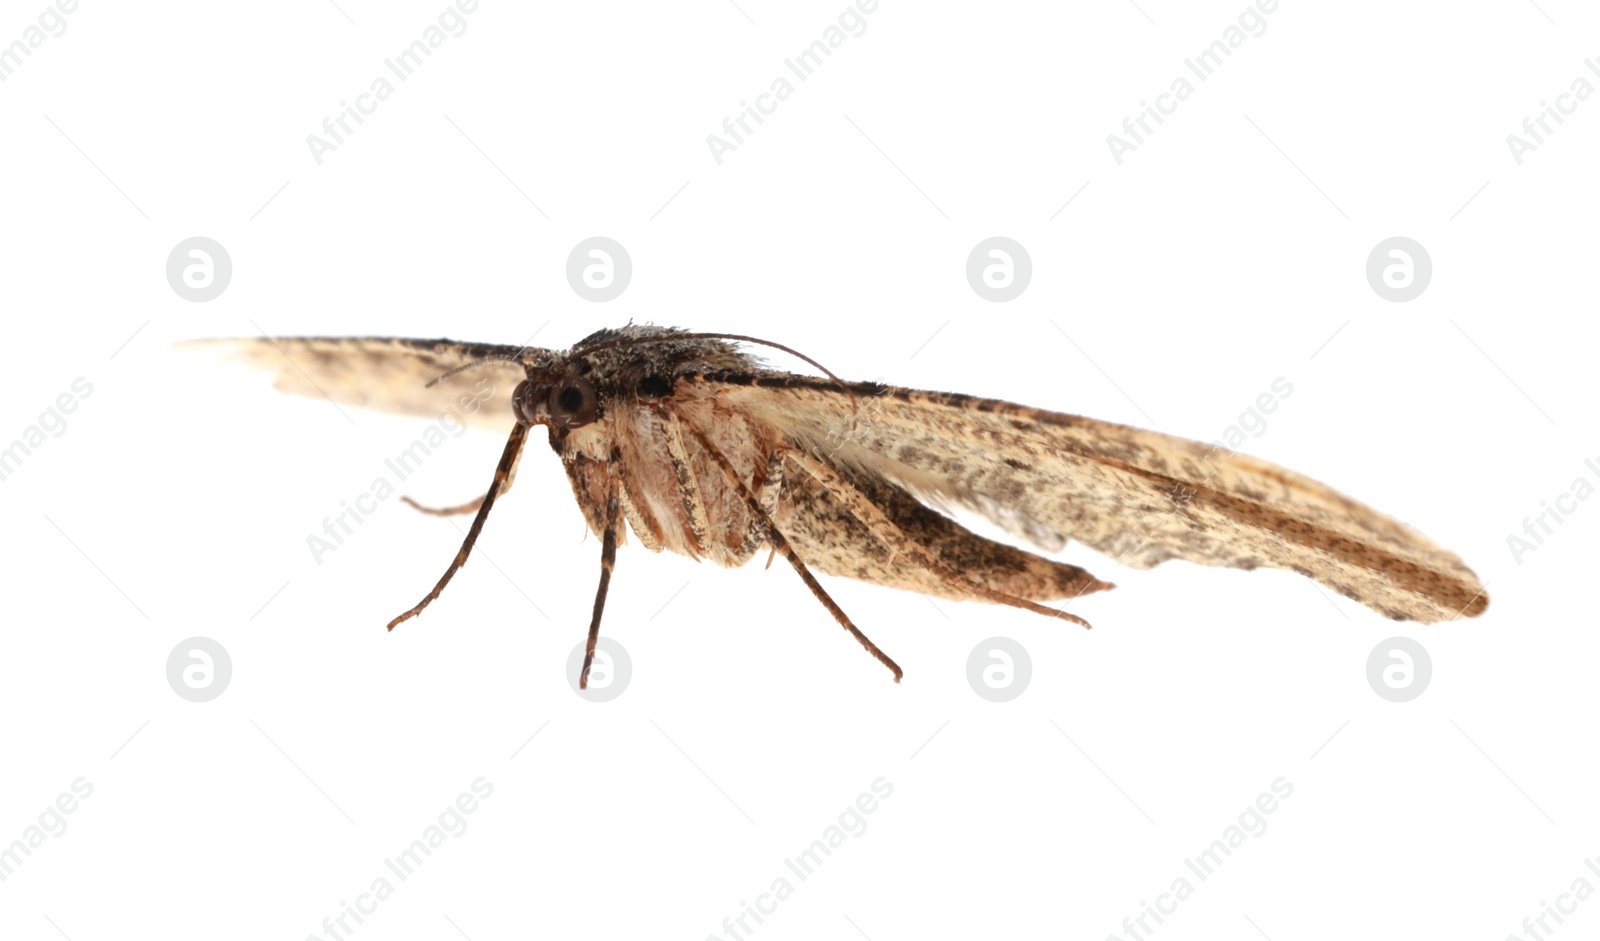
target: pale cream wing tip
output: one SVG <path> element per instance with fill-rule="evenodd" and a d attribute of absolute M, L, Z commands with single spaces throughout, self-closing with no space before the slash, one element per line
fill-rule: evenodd
<path fill-rule="evenodd" d="M 206 353 L 269 373 L 278 391 L 310 397 L 324 397 L 337 404 L 454 422 L 505 432 L 512 422 L 511 396 L 524 371 L 515 362 L 487 361 L 468 371 L 440 380 L 448 372 L 494 354 L 508 355 L 519 352 L 516 348 L 463 343 L 392 338 L 286 337 L 191 339 L 173 345 L 177 351 Z"/>
<path fill-rule="evenodd" d="M 174 343 L 172 348 L 180 352 L 206 354 L 218 359 L 240 363 L 272 375 L 275 390 L 297 394 L 319 394 L 308 379 L 294 369 L 289 358 L 266 338 L 208 338 L 184 340 Z M 290 381 L 297 378 L 298 382 Z"/>

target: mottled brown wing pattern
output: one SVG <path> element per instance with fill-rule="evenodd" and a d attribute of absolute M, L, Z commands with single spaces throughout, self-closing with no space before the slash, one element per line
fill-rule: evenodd
<path fill-rule="evenodd" d="M 1488 600 L 1481 583 L 1460 559 L 1405 525 L 1315 481 L 1259 459 L 1154 432 L 972 396 L 857 384 L 847 387 L 811 377 L 765 371 L 751 374 L 707 373 L 698 380 L 722 386 L 719 399 L 756 420 L 783 429 L 794 446 L 825 456 L 832 464 L 892 482 L 930 503 L 969 509 L 1050 550 L 1073 538 L 1126 564 L 1145 568 L 1174 557 L 1212 566 L 1284 568 L 1306 575 L 1392 618 L 1431 622 L 1482 613 Z"/>
<path fill-rule="evenodd" d="M 178 348 L 202 351 L 235 359 L 273 375 L 277 390 L 312 397 L 326 397 L 339 404 L 428 418 L 451 414 L 470 426 L 506 433 L 512 424 L 511 395 L 524 373 L 523 366 L 505 359 L 526 361 L 549 355 L 542 350 L 501 345 L 453 341 L 378 337 L 258 337 L 193 340 L 178 344 Z M 488 362 L 429 387 L 429 383 L 452 370 L 486 358 Z M 463 395 L 478 404 L 463 406 Z"/>

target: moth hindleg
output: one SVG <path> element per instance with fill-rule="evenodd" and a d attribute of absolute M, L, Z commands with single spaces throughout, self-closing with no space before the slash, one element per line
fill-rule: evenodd
<path fill-rule="evenodd" d="M 417 615 L 440 595 L 457 570 L 464 565 L 494 503 L 498 494 L 506 484 L 519 457 L 526 435 L 527 427 L 519 422 L 513 427 L 491 483 L 480 504 L 477 513 L 457 554 L 435 586 L 419 603 L 389 622 L 388 629 L 393 630 L 395 626 Z"/>
<path fill-rule="evenodd" d="M 752 516 L 765 531 L 766 537 L 774 551 L 785 558 L 818 600 L 849 633 L 873 656 L 892 671 L 897 684 L 904 674 L 900 667 L 860 630 L 817 581 L 762 506 L 760 501 L 743 481 L 725 455 L 691 422 L 680 422 L 707 452 L 720 469 L 728 485 L 739 494 Z M 676 423 L 680 420 L 674 415 L 669 415 L 669 421 Z"/>

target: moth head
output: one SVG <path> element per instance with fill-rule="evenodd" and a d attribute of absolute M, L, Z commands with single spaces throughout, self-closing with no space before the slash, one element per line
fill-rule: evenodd
<path fill-rule="evenodd" d="M 542 423 L 565 429 L 581 428 L 593 422 L 599 414 L 599 393 L 593 382 L 581 374 L 570 372 L 557 375 L 545 381 L 538 381 L 531 377 L 520 382 L 513 394 L 513 408 L 517 421 L 526 426 Z"/>

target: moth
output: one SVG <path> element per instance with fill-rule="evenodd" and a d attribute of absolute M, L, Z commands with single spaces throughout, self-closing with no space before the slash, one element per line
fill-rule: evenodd
<path fill-rule="evenodd" d="M 600 571 L 579 685 L 586 687 L 617 551 L 630 533 L 645 547 L 733 568 L 761 554 L 782 556 L 836 621 L 899 681 L 903 670 L 859 629 L 816 579 L 814 571 L 942 598 L 1004 604 L 1087 626 L 1076 614 L 1043 605 L 1113 588 L 1081 568 L 975 534 L 952 518 L 953 510 L 973 513 L 1034 548 L 1055 553 L 1073 539 L 1138 569 L 1178 558 L 1207 566 L 1288 568 L 1392 618 L 1429 622 L 1479 615 L 1489 604 L 1484 586 L 1462 560 L 1407 526 L 1305 476 L 1247 455 L 1146 430 L 969 395 L 845 381 L 788 347 L 753 337 L 632 324 L 595 333 L 565 351 L 444 340 L 304 337 L 192 341 L 274 373 L 277 389 L 404 414 L 432 417 L 490 377 L 496 390 L 469 420 L 508 435 L 487 491 L 469 504 L 427 512 L 476 514 L 462 545 L 430 592 L 387 624 L 390 630 L 426 610 L 465 563 L 496 501 L 509 489 L 532 428 L 543 425 L 589 528 L 601 541 Z M 762 345 L 799 357 L 823 375 L 769 369 L 739 344 Z"/>

